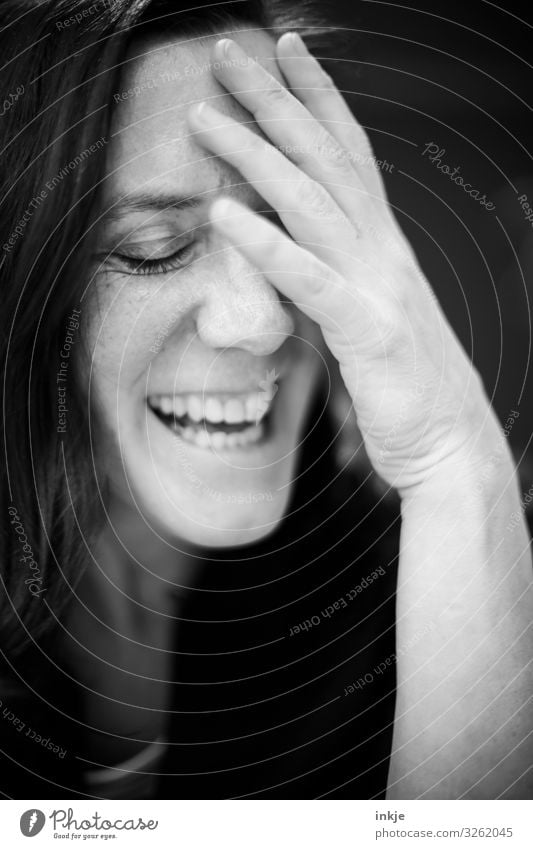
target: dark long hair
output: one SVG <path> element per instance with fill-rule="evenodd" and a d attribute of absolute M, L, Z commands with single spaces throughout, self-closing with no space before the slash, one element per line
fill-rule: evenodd
<path fill-rule="evenodd" d="M 67 603 L 88 559 L 91 537 L 99 529 L 98 489 L 89 485 L 93 475 L 87 415 L 73 372 L 68 372 L 68 433 L 63 435 L 58 416 L 58 373 L 61 366 L 60 353 L 86 283 L 94 232 L 99 210 L 99 186 L 104 174 L 105 142 L 109 137 L 114 92 L 120 91 L 120 77 L 131 40 L 153 31 L 176 32 L 181 36 L 217 32 L 248 24 L 279 34 L 290 28 L 321 36 L 317 21 L 301 3 L 297 15 L 277 0 L 245 0 L 212 4 L 196 0 L 192 9 L 176 0 L 3 0 L 0 51 L 2 61 L 0 106 L 1 116 L 0 351 L 2 382 L 2 447 L 5 463 L 1 494 L 0 609 L 0 645 L 7 654 L 17 655 L 31 641 L 47 635 Z"/>

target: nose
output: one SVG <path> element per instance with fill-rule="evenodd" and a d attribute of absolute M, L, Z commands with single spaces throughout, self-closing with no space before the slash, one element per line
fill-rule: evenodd
<path fill-rule="evenodd" d="M 295 330 L 294 320 L 287 306 L 281 303 L 277 292 L 268 279 L 231 246 L 219 253 L 220 267 L 209 284 L 207 293 L 197 315 L 197 332 L 202 341 L 213 348 L 241 348 L 257 356 L 273 354 Z"/>

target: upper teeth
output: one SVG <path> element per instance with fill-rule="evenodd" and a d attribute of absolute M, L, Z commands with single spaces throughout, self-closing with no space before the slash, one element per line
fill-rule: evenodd
<path fill-rule="evenodd" d="M 204 419 L 212 423 L 224 422 L 228 424 L 235 424 L 246 421 L 253 422 L 258 422 L 267 414 L 272 402 L 264 391 L 244 395 L 225 398 L 219 396 L 198 394 L 182 395 L 168 395 L 150 396 L 148 400 L 151 407 L 161 410 L 165 414 L 181 417 L 187 414 L 192 421 L 199 422 Z"/>

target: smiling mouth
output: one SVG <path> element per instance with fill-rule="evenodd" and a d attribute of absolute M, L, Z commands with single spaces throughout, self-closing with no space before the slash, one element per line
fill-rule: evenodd
<path fill-rule="evenodd" d="M 271 411 L 278 386 L 274 384 L 265 391 L 254 392 L 245 394 L 206 394 L 150 395 L 147 400 L 148 406 L 163 424 L 186 441 L 202 448 L 208 448 L 218 451 L 228 449 L 245 448 L 259 443 L 268 437 L 271 427 Z"/>

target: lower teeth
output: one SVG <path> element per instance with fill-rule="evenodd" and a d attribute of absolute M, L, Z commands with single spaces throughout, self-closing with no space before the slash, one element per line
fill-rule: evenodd
<path fill-rule="evenodd" d="M 203 448 L 210 447 L 215 451 L 230 448 L 246 446 L 256 443 L 263 437 L 265 428 L 262 422 L 260 424 L 247 427 L 238 432 L 228 433 L 221 431 L 208 432 L 205 428 L 182 427 L 178 425 L 173 425 L 172 429 L 177 433 L 185 440 Z"/>

